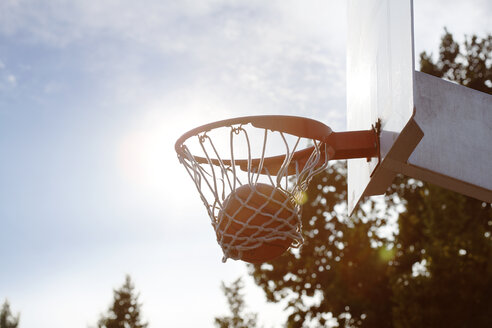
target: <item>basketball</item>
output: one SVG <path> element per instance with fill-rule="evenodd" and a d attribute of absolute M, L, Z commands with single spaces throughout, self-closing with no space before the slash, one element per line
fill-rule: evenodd
<path fill-rule="evenodd" d="M 223 249 L 229 252 L 228 257 L 251 263 L 259 263 L 269 261 L 278 257 L 288 249 L 294 240 L 286 234 L 297 229 L 297 213 L 287 194 L 281 190 L 270 185 L 259 183 L 254 185 L 244 185 L 231 192 L 224 202 L 223 208 L 219 213 L 218 217 L 217 238 Z"/>

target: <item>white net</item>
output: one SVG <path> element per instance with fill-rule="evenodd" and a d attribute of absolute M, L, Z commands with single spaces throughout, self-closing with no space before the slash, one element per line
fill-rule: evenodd
<path fill-rule="evenodd" d="M 278 256 L 290 246 L 299 247 L 303 241 L 301 230 L 301 206 L 305 198 L 305 192 L 312 177 L 326 168 L 330 152 L 327 145 L 317 140 L 305 138 L 263 128 L 257 128 L 249 124 L 232 124 L 196 134 L 185 141 L 181 146 L 178 157 L 192 179 L 208 212 L 220 246 L 224 253 L 223 262 L 229 259 L 240 259 L 250 262 L 260 262 Z"/>

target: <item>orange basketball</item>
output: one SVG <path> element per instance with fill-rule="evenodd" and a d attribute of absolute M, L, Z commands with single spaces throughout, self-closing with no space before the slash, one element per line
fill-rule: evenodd
<path fill-rule="evenodd" d="M 244 185 L 234 190 L 225 200 L 223 209 L 218 216 L 218 222 L 217 235 L 219 243 L 225 248 L 229 247 L 229 257 L 238 258 L 249 263 L 259 263 L 271 260 L 279 256 L 289 248 L 293 240 L 280 233 L 290 231 L 297 226 L 297 214 L 293 205 L 286 193 L 270 185 L 258 183 L 254 185 Z"/>

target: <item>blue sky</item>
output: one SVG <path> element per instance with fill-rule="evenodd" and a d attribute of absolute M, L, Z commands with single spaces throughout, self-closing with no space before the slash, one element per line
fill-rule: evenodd
<path fill-rule="evenodd" d="M 345 37 L 347 24 L 344 1 L 255 1 L 199 0 L 175 1 L 0 0 L 0 300 L 7 296 L 15 311 L 21 311 L 21 328 L 85 327 L 95 323 L 112 299 L 112 289 L 122 284 L 126 273 L 131 274 L 141 295 L 144 315 L 154 327 L 213 327 L 213 317 L 226 311 L 225 301 L 219 287 L 221 280 L 230 281 L 246 272 L 244 264 L 232 261 L 223 264 L 210 223 L 191 181 L 178 163 L 173 148 L 175 139 L 191 128 L 212 121 L 241 115 L 282 114 L 302 115 L 323 121 L 335 130 L 345 130 Z M 417 54 L 426 49 L 435 53 L 444 25 L 460 40 L 464 34 L 491 34 L 492 3 L 486 0 L 460 1 L 415 1 L 415 42 Z M 247 279 L 247 300 L 267 326 L 279 324 L 282 306 L 264 304 L 262 293 Z"/>

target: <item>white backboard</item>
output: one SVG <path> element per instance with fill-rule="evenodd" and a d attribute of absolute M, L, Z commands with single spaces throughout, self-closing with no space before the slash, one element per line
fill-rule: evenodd
<path fill-rule="evenodd" d="M 422 132 L 412 119 L 415 113 L 414 106 L 414 53 L 413 30 L 413 2 L 409 0 L 348 0 L 347 72 L 347 130 L 368 130 L 379 121 L 381 125 L 380 144 L 381 155 L 379 159 L 373 159 L 369 162 L 365 159 L 356 159 L 348 160 L 348 205 L 350 214 L 363 197 L 385 193 L 395 175 L 393 171 L 384 169 L 382 164 L 387 157 L 400 161 L 406 161 L 422 137 Z"/>

